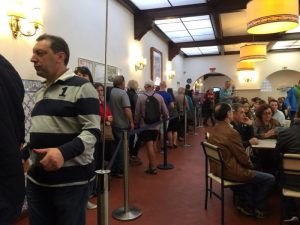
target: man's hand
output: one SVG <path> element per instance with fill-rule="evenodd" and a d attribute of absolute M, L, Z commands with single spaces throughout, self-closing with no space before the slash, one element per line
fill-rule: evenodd
<path fill-rule="evenodd" d="M 254 137 L 255 138 L 251 138 L 249 141 L 251 145 L 258 145 L 259 144 L 259 140 L 258 139 Z"/>
<path fill-rule="evenodd" d="M 44 155 L 43 159 L 40 162 L 40 163 L 46 171 L 54 171 L 59 169 L 63 166 L 64 162 L 64 159 L 61 152 L 58 148 L 49 148 L 45 149 L 34 149 L 33 151 L 38 154 Z"/>
<path fill-rule="evenodd" d="M 248 124 L 246 125 L 251 126 L 253 123 L 253 121 L 247 117 L 245 117 L 244 120 L 244 124 Z"/>
<path fill-rule="evenodd" d="M 130 129 L 133 130 L 134 130 L 135 127 L 134 122 L 131 122 L 130 125 Z"/>

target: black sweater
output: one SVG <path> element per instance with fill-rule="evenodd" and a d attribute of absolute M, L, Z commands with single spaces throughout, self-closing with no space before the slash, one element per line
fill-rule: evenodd
<path fill-rule="evenodd" d="M 20 145 L 24 140 L 24 112 L 22 104 L 24 96 L 24 89 L 22 81 L 18 73 L 8 61 L 0 54 L 0 143 L 0 192 L 2 192 L 3 196 L 7 196 L 12 203 L 20 202 L 24 196 L 24 174 L 20 154 Z"/>

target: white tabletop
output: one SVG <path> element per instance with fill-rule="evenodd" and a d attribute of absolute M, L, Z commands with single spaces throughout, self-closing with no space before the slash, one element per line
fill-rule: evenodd
<path fill-rule="evenodd" d="M 277 140 L 275 139 L 259 139 L 259 144 L 257 145 L 252 145 L 252 148 L 267 149 L 275 149 Z"/>

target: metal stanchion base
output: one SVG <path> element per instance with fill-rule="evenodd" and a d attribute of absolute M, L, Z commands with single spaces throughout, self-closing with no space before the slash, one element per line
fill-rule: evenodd
<path fill-rule="evenodd" d="M 184 144 L 183 147 L 192 147 L 192 145 L 188 144 Z"/>
<path fill-rule="evenodd" d="M 172 164 L 168 163 L 166 164 L 160 164 L 156 167 L 159 169 L 164 170 L 173 169 L 174 167 Z"/>
<path fill-rule="evenodd" d="M 112 215 L 115 219 L 123 221 L 128 221 L 136 219 L 142 215 L 142 211 L 139 209 L 133 206 L 131 206 L 130 205 L 128 213 L 127 211 L 126 213 L 124 207 L 119 208 L 113 211 Z"/>

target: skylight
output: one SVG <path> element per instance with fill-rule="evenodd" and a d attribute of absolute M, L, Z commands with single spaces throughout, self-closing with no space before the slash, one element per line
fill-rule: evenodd
<path fill-rule="evenodd" d="M 293 40 L 291 41 L 279 41 L 274 44 L 272 48 L 272 50 L 288 49 L 299 48 L 300 48 L 300 40 Z"/>
<path fill-rule="evenodd" d="M 182 51 L 188 56 L 205 55 L 214 55 L 219 54 L 218 46 L 209 46 L 207 47 L 199 47 L 185 48 L 181 48 L 181 52 Z"/>
<path fill-rule="evenodd" d="M 204 0 L 131 0 L 131 2 L 135 4 L 140 10 L 144 10 L 158 8 L 171 7 L 184 5 L 188 5 L 205 3 L 208 1 Z"/>
<path fill-rule="evenodd" d="M 163 32 L 175 43 L 191 41 L 213 40 L 215 37 L 210 18 L 208 15 L 203 15 L 205 16 L 187 17 L 174 19 L 156 20 L 155 23 L 159 28 Z"/>

